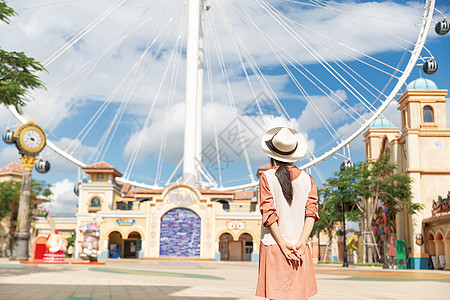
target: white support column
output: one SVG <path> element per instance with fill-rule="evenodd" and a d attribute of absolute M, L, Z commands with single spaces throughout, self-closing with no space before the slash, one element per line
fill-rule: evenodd
<path fill-rule="evenodd" d="M 202 156 L 202 123 L 203 91 L 204 62 L 204 12 L 204 5 L 203 0 L 200 1 L 201 9 L 200 8 L 199 38 L 198 64 L 197 75 L 198 73 L 197 92 L 197 106 L 196 113 L 197 111 L 196 126 L 196 148 L 195 155 L 197 160 L 201 162 Z M 197 173 L 197 178 L 200 182 L 201 176 L 198 170 Z"/>
<path fill-rule="evenodd" d="M 200 46 L 199 41 L 200 35 L 201 13 L 201 0 L 190 0 L 189 3 L 187 52 L 186 67 L 186 90 L 185 101 L 186 105 L 185 110 L 185 126 L 183 170 L 182 181 L 187 184 L 193 185 L 198 181 L 197 177 L 196 164 L 195 160 L 197 144 L 197 134 L 196 130 L 198 117 L 197 113 L 199 69 L 199 50 Z"/>

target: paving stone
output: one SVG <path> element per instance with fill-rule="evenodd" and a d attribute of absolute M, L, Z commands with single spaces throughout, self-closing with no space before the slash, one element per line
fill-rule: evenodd
<path fill-rule="evenodd" d="M 208 299 L 221 300 L 250 300 L 261 299 L 254 296 L 257 276 L 257 263 L 197 261 L 155 261 L 135 260 L 107 261 L 105 266 L 64 266 L 40 265 L 27 268 L 11 266 L 8 261 L 0 261 L 0 299 L 26 300 L 43 299 L 59 300 L 80 299 L 147 299 L 204 300 Z M 421 270 L 391 270 L 356 268 L 326 267 L 318 265 L 316 269 L 316 275 L 320 294 L 311 298 L 312 300 L 329 299 L 406 299 L 411 300 L 434 299 L 448 299 L 450 280 L 450 272 Z M 205 277 L 198 279 L 198 274 Z"/>

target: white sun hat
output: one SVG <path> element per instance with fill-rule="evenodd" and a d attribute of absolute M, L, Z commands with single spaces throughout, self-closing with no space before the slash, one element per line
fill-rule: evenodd
<path fill-rule="evenodd" d="M 302 134 L 292 129 L 284 127 L 275 127 L 265 132 L 262 138 L 261 142 L 261 146 L 264 152 L 270 157 L 280 161 L 287 162 L 295 162 L 302 158 L 306 154 L 307 148 L 307 144 L 306 140 Z"/>

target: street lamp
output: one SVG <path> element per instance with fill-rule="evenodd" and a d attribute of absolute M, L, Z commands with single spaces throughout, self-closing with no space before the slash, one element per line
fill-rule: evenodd
<path fill-rule="evenodd" d="M 348 203 L 345 203 L 341 202 L 340 204 L 336 204 L 335 207 L 336 211 L 340 211 L 342 213 L 343 233 L 343 248 L 344 246 L 343 253 L 343 267 L 348 267 L 347 255 L 346 246 L 346 240 L 345 233 L 346 235 L 345 220 L 345 211 L 349 211 L 351 208 Z"/>
<path fill-rule="evenodd" d="M 347 255 L 346 244 L 346 238 L 345 217 L 345 211 L 349 211 L 351 208 L 348 203 L 344 203 L 343 200 L 340 205 L 339 209 L 342 213 L 343 233 L 343 267 L 348 267 Z M 353 168 L 354 166 L 353 162 L 349 159 L 345 160 L 340 166 L 340 171 L 345 171 L 346 169 Z"/>

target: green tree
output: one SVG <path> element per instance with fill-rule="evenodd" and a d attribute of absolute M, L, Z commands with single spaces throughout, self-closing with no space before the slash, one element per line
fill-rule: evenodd
<path fill-rule="evenodd" d="M 331 239 L 336 227 L 335 225 L 342 222 L 342 207 L 344 207 L 345 218 L 352 221 L 356 221 L 360 219 L 361 215 L 361 200 L 357 192 L 358 176 L 358 169 L 354 167 L 343 168 L 339 171 L 333 173 L 333 176 L 327 179 L 323 188 L 319 189 L 319 204 L 321 207 L 319 214 L 320 219 L 317 223 L 317 228 L 326 232 L 329 238 Z M 343 230 L 337 230 L 336 235 L 343 235 Z"/>
<path fill-rule="evenodd" d="M 0 20 L 8 24 L 9 24 L 10 20 L 10 16 L 11 17 L 17 16 L 17 14 L 12 8 L 8 7 L 4 0 L 0 1 Z"/>
<path fill-rule="evenodd" d="M 395 216 L 402 211 L 407 210 L 409 214 L 416 214 L 422 209 L 422 205 L 417 203 L 412 202 L 411 179 L 408 175 L 396 172 L 398 165 L 390 162 L 390 154 L 386 154 L 381 156 L 378 160 L 367 163 L 362 163 L 359 167 L 359 180 L 357 188 L 359 195 L 365 199 L 370 199 L 367 203 L 366 211 L 368 221 L 373 219 L 378 207 L 383 205 L 387 207 L 388 222 L 391 221 L 392 228 L 395 233 Z"/>
<path fill-rule="evenodd" d="M 344 168 L 337 172 L 333 172 L 333 177 L 327 178 L 326 185 L 324 188 L 324 196 L 325 194 L 328 205 L 328 209 L 333 211 L 334 216 L 339 220 L 342 220 L 341 213 L 341 208 L 344 207 L 346 218 L 352 221 L 356 221 L 359 220 L 361 211 L 361 199 L 358 192 L 359 171 L 358 167 L 351 167 L 347 168 Z"/>
<path fill-rule="evenodd" d="M 20 196 L 21 182 L 7 181 L 5 182 L 0 182 L 0 219 L 4 217 L 13 215 L 13 208 L 18 205 Z M 32 179 L 30 201 L 30 206 L 34 206 L 39 200 L 38 198 L 44 198 L 51 202 L 52 191 L 50 190 L 51 186 L 44 181 L 41 181 Z"/>
<path fill-rule="evenodd" d="M 421 210 L 421 205 L 412 202 L 411 179 L 408 175 L 394 172 L 398 169 L 397 164 L 390 162 L 390 154 L 385 154 L 375 161 L 358 163 L 357 167 L 344 169 L 338 172 L 334 172 L 332 177 L 328 178 L 322 193 L 326 198 L 328 205 L 324 207 L 329 210 L 335 210 L 337 204 L 343 204 L 347 207 L 346 214 L 346 218 L 353 221 L 359 220 L 366 212 L 368 220 L 372 219 L 377 207 L 384 205 L 389 209 L 389 216 L 393 219 L 399 212 L 405 209 L 411 214 L 414 214 Z M 364 201 L 364 199 L 369 199 L 372 201 Z"/>
<path fill-rule="evenodd" d="M 390 162 L 390 154 L 380 156 L 379 160 L 359 163 L 356 167 L 344 169 L 338 172 L 333 173 L 332 177 L 328 178 L 321 192 L 322 198 L 322 206 L 325 211 L 321 213 L 326 217 L 322 225 L 327 233 L 331 236 L 331 230 L 335 223 L 342 222 L 341 212 L 336 208 L 340 205 L 345 207 L 346 220 L 356 221 L 361 220 L 363 226 L 362 230 L 367 231 L 372 230 L 370 223 L 379 207 L 385 206 L 387 209 L 387 222 L 391 231 L 395 233 L 395 216 L 400 212 L 406 209 L 410 214 L 414 214 L 422 209 L 422 205 L 412 202 L 411 179 L 408 175 L 396 172 L 398 166 L 394 163 Z"/>
<path fill-rule="evenodd" d="M 335 226 L 335 223 L 339 221 L 339 215 L 334 208 L 332 203 L 328 199 L 328 189 L 324 188 L 320 188 L 318 191 L 319 198 L 318 201 L 318 209 L 319 219 L 314 225 L 311 235 L 317 234 L 317 232 L 325 232 L 330 240 L 332 239 Z"/>
<path fill-rule="evenodd" d="M 45 88 L 44 84 L 35 73 L 45 70 L 45 69 L 39 62 L 32 58 L 28 57 L 22 52 L 9 52 L 0 48 L 0 102 L 6 106 L 10 105 L 14 106 L 17 111 L 20 112 L 22 107 L 26 104 L 27 98 L 30 89 Z M 16 16 L 17 14 L 12 8 L 8 7 L 5 1 L 0 0 L 0 20 L 6 23 L 10 23 L 10 18 Z"/>
<path fill-rule="evenodd" d="M 13 210 L 13 206 L 19 204 L 20 186 L 20 182 L 6 181 L 8 182 L 0 182 L 0 219 L 1 219 L 7 216 L 11 216 L 12 210 Z"/>

